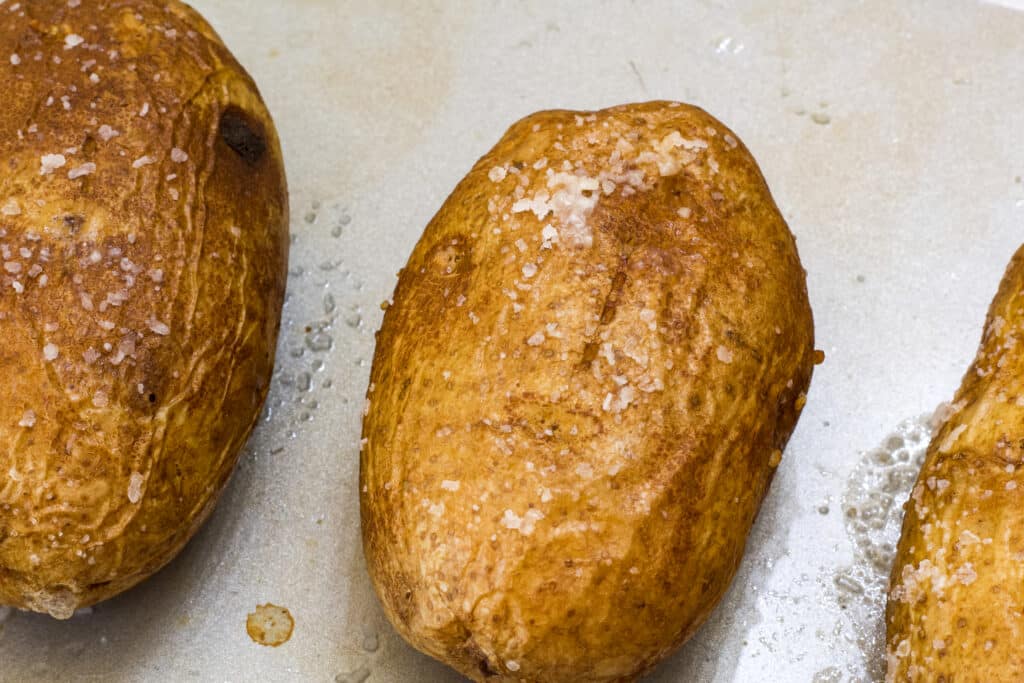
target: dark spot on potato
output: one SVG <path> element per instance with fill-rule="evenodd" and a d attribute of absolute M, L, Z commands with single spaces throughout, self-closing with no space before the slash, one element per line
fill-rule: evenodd
<path fill-rule="evenodd" d="M 78 233 L 85 221 L 83 216 L 75 214 L 71 214 L 63 216 L 63 226 L 73 235 Z"/>
<path fill-rule="evenodd" d="M 588 342 L 584 347 L 581 362 L 582 365 L 588 366 L 593 362 L 597 355 L 598 345 L 596 342 Z"/>
<path fill-rule="evenodd" d="M 93 136 L 87 134 L 82 145 L 82 154 L 85 159 L 90 160 L 94 159 L 98 148 L 98 144 Z"/>
<path fill-rule="evenodd" d="M 150 403 L 156 403 L 157 399 L 157 396 L 153 393 L 148 394 L 148 399 Z"/>
<path fill-rule="evenodd" d="M 482 674 L 486 677 L 490 678 L 498 675 L 498 672 L 494 671 L 490 666 L 489 662 L 485 659 L 481 659 L 479 664 L 479 668 Z"/>
<path fill-rule="evenodd" d="M 222 141 L 248 164 L 253 165 L 259 162 L 266 152 L 267 145 L 260 125 L 240 109 L 230 106 L 221 116 L 219 131 Z"/>

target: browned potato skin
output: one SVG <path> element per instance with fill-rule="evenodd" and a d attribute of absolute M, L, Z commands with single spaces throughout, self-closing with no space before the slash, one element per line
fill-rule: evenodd
<path fill-rule="evenodd" d="M 891 581 L 887 613 L 887 681 L 1005 682 L 1024 680 L 1024 475 L 1024 350 L 1021 345 L 1024 322 L 1024 246 L 1015 254 L 989 311 L 980 349 L 957 394 L 948 418 L 934 436 L 907 509 Z"/>
<path fill-rule="evenodd" d="M 151 575 L 175 556 L 208 516 L 261 409 L 269 384 L 285 284 L 287 252 L 287 190 L 279 146 L 272 122 L 254 84 L 205 21 L 178 1 L 84 1 L 72 8 L 66 0 L 32 0 L 13 13 L 9 2 L 0 13 L 0 161 L 0 239 L 7 261 L 21 264 L 0 270 L 0 473 L 0 603 L 66 618 L 76 609 L 112 597 Z M 44 175 L 41 160 L 47 154 L 64 154 L 67 163 Z M 92 174 L 69 178 L 86 163 L 96 164 Z"/>
<path fill-rule="evenodd" d="M 546 111 L 518 121 L 460 183 L 428 226 L 401 275 L 380 331 L 368 397 L 361 474 L 364 548 L 373 582 L 391 622 L 412 645 L 478 681 L 630 681 L 664 658 L 694 633 L 721 598 L 741 560 L 746 537 L 798 416 L 814 365 L 812 319 L 795 244 L 751 155 L 722 124 L 698 108 L 653 101 L 595 112 Z M 643 188 L 603 190 L 584 227 L 572 227 L 572 213 L 544 218 L 512 208 L 520 185 L 526 198 L 565 185 L 544 175 L 568 161 L 586 175 L 643 173 Z M 620 164 L 612 160 L 614 132 L 633 139 Z M 559 239 L 543 248 L 543 227 L 551 222 Z M 670 144 L 677 130 L 691 148 Z M 665 155 L 643 155 L 659 145 Z"/>

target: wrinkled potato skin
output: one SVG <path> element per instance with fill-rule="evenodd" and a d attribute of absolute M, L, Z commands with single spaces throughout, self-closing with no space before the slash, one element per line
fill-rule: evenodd
<path fill-rule="evenodd" d="M 989 311 L 980 349 L 957 394 L 948 418 L 934 436 L 906 511 L 891 582 L 887 613 L 888 681 L 944 681 L 948 683 L 991 683 L 1024 681 L 1024 476 L 1024 315 L 1024 246 L 1013 258 Z"/>
<path fill-rule="evenodd" d="M 591 112 L 546 111 L 522 119 L 472 168 L 427 227 L 401 275 L 380 331 L 368 397 L 361 471 L 364 550 L 373 582 L 391 622 L 411 644 L 477 681 L 629 681 L 659 662 L 693 634 L 721 598 L 741 560 L 746 537 L 798 415 L 814 364 L 812 319 L 795 244 L 752 157 L 722 124 L 699 109 L 664 101 Z M 514 202 L 564 191 L 581 206 L 589 202 L 584 190 L 569 193 L 563 161 L 588 177 L 610 179 L 591 211 L 529 211 Z M 615 133 L 631 140 L 615 158 Z"/>
<path fill-rule="evenodd" d="M 65 0 L 31 0 L 12 13 L 10 2 L 0 13 L 0 92 L 5 93 L 0 115 L 0 238 L 5 262 L 21 264 L 0 270 L 0 473 L 0 603 L 66 618 L 73 610 L 114 596 L 154 573 L 176 555 L 208 516 L 261 409 L 269 383 L 284 291 L 287 254 L 287 190 L 277 136 L 255 86 L 204 19 L 180 2 L 84 0 L 75 8 Z M 64 154 L 67 163 L 45 174 L 43 155 Z M 93 172 L 74 178 L 84 167 L 95 163 Z"/>

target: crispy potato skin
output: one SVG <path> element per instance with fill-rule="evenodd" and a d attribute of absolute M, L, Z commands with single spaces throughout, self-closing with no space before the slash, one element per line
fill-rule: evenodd
<path fill-rule="evenodd" d="M 210 513 L 257 418 L 269 384 L 286 278 L 288 206 L 284 169 L 274 126 L 254 84 L 202 17 L 176 1 L 123 0 L 118 2 L 34 0 L 0 12 L 0 164 L 0 370 L 0 603 L 68 618 L 73 610 L 113 596 L 146 578 L 174 557 Z"/>
<path fill-rule="evenodd" d="M 741 559 L 746 537 L 799 413 L 813 366 L 813 325 L 800 261 L 792 238 L 751 155 L 722 124 L 698 108 L 653 101 L 595 112 L 546 111 L 521 119 L 463 179 L 429 225 L 402 272 L 379 334 L 368 399 L 361 467 L 363 540 L 370 573 L 387 615 L 408 642 L 473 679 L 501 681 L 629 681 L 659 662 L 694 633 L 724 593 Z"/>
<path fill-rule="evenodd" d="M 978 356 L 967 372 L 946 420 L 933 438 L 916 485 L 908 502 L 891 582 L 887 611 L 887 681 L 942 681 L 949 683 L 1024 681 L 1024 475 L 1024 350 L 1021 345 L 1024 322 L 1024 250 L 1022 246 L 1013 258 L 990 309 Z"/>

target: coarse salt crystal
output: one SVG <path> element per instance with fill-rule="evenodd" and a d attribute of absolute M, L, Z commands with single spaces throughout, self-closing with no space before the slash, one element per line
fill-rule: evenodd
<path fill-rule="evenodd" d="M 51 343 L 49 343 L 44 346 L 43 351 L 43 356 L 46 361 L 52 361 L 57 359 L 59 355 L 59 350 L 57 346 Z"/>
<path fill-rule="evenodd" d="M 545 336 L 543 331 L 538 331 L 527 339 L 526 343 L 531 346 L 538 346 L 542 344 L 545 340 Z"/>
<path fill-rule="evenodd" d="M 84 42 L 84 38 L 77 34 L 72 33 L 66 36 L 64 41 L 65 49 L 67 50 L 76 47 Z"/>
<path fill-rule="evenodd" d="M 441 484 L 441 488 L 448 491 L 455 492 L 460 489 L 460 481 L 443 480 Z"/>
<path fill-rule="evenodd" d="M 154 319 L 149 322 L 149 329 L 155 333 L 162 336 L 166 336 L 170 334 L 170 328 L 164 323 Z"/>
<path fill-rule="evenodd" d="M 41 164 L 40 175 L 47 175 L 53 172 L 54 169 L 60 168 L 66 165 L 66 158 L 61 154 L 47 154 L 41 156 Z"/>
<path fill-rule="evenodd" d="M 21 63 L 21 59 L 19 55 L 15 53 L 16 54 L 11 54 L 10 58 L 10 62 L 11 64 L 16 66 L 20 64 Z"/>
<path fill-rule="evenodd" d="M 121 133 L 105 123 L 98 128 L 98 134 L 102 141 L 106 142 L 115 137 L 119 136 Z"/>
<path fill-rule="evenodd" d="M 92 174 L 96 171 L 96 163 L 88 162 L 71 169 L 68 173 L 68 178 L 73 180 L 85 176 Z"/>
<path fill-rule="evenodd" d="M 189 155 L 184 151 L 176 147 L 172 149 L 170 156 L 172 162 L 177 163 L 183 163 L 189 160 Z"/>
<path fill-rule="evenodd" d="M 130 503 L 136 504 L 141 500 L 142 494 L 142 486 L 144 482 L 143 476 L 139 472 L 134 472 L 130 475 L 127 495 Z"/>
<path fill-rule="evenodd" d="M 537 271 L 537 266 L 533 263 L 527 263 L 522 266 L 522 273 L 527 279 L 531 278 L 536 275 Z"/>
<path fill-rule="evenodd" d="M 504 167 L 500 166 L 495 166 L 488 172 L 488 177 L 491 181 L 496 183 L 504 180 L 507 175 L 507 171 Z"/>
<path fill-rule="evenodd" d="M 734 358 L 734 353 L 726 347 L 719 345 L 716 351 L 716 355 L 719 361 L 728 364 L 732 363 Z"/>
<path fill-rule="evenodd" d="M 15 216 L 21 214 L 21 209 L 17 201 L 12 198 L 7 201 L 0 209 L 0 214 L 7 216 Z"/>
<path fill-rule="evenodd" d="M 32 428 L 36 423 L 36 414 L 31 410 L 26 410 L 18 424 L 19 427 Z"/>
<path fill-rule="evenodd" d="M 156 163 L 156 158 L 146 155 L 139 158 L 132 162 L 132 167 L 135 169 L 142 168 L 142 167 Z"/>

